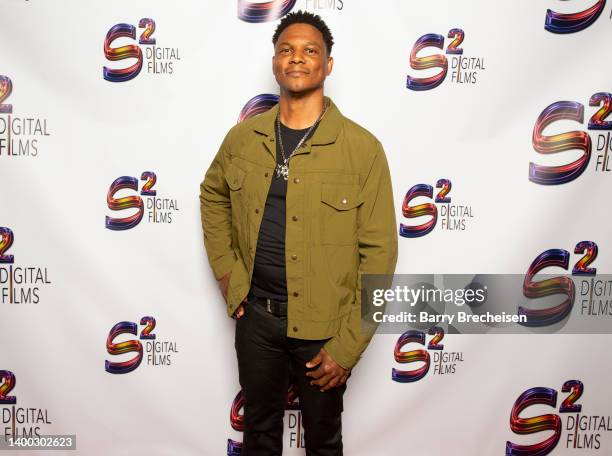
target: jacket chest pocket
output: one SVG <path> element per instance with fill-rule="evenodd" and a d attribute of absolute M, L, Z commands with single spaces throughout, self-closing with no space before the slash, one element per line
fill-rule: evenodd
<path fill-rule="evenodd" d="M 357 241 L 357 215 L 358 207 L 362 202 L 359 198 L 359 185 L 355 184 L 337 184 L 323 183 L 321 186 L 321 193 L 320 216 L 319 223 L 321 230 L 321 236 L 322 244 L 343 245 L 354 245 Z"/>
<path fill-rule="evenodd" d="M 225 178 L 227 182 L 230 189 L 236 191 L 241 189 L 246 175 L 246 172 L 232 163 L 230 163 L 225 174 Z"/>
<path fill-rule="evenodd" d="M 232 230 L 234 235 L 234 239 L 241 243 L 246 252 L 248 248 L 248 242 L 245 242 L 248 237 L 243 230 L 247 229 L 248 225 L 247 217 L 248 211 L 247 206 L 247 202 L 244 185 L 246 176 L 246 172 L 234 164 L 230 164 L 226 171 L 225 176 L 230 192 L 230 199 L 232 211 Z"/>

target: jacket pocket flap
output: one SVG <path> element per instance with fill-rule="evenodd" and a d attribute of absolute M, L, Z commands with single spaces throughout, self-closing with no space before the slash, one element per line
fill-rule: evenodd
<path fill-rule="evenodd" d="M 347 210 L 352 209 L 360 205 L 362 202 L 359 197 L 359 185 L 351 184 L 329 184 L 323 183 L 321 189 L 321 200 L 327 204 L 338 210 Z"/>
<path fill-rule="evenodd" d="M 233 164 L 230 164 L 225 174 L 225 178 L 227 182 L 229 187 L 233 190 L 237 190 L 241 188 L 245 177 L 247 173 Z"/>

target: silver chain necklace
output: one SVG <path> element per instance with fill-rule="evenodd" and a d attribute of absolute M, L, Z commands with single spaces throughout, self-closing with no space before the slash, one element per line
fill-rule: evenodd
<path fill-rule="evenodd" d="M 282 176 L 284 180 L 288 180 L 289 169 L 288 168 L 288 162 L 289 160 L 301 146 L 302 144 L 321 120 L 327 110 L 328 106 L 326 104 L 325 108 L 312 126 L 308 130 L 298 143 L 292 153 L 287 157 L 285 156 L 281 133 L 280 128 L 280 107 L 277 115 L 276 120 L 277 131 L 281 154 L 283 158 L 283 162 L 276 165 L 276 177 L 280 177 Z"/>

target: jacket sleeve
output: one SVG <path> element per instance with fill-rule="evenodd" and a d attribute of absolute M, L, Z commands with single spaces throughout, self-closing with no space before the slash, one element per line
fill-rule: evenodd
<path fill-rule="evenodd" d="M 326 343 L 325 348 L 333 359 L 345 369 L 352 369 L 369 343 L 377 327 L 373 322 L 362 327 L 361 314 L 362 274 L 394 274 L 398 249 L 397 242 L 396 223 L 390 174 L 385 154 L 381 144 L 377 140 L 377 150 L 368 174 L 361 189 L 362 204 L 358 208 L 358 245 L 360 258 L 355 299 L 347 318 L 341 326 L 339 333 Z"/>
<path fill-rule="evenodd" d="M 229 187 L 225 178 L 225 172 L 227 168 L 229 151 L 229 132 L 206 173 L 203 181 L 200 186 L 200 199 L 201 219 L 204 236 L 204 242 L 207 254 L 214 276 L 218 280 L 231 270 L 236 260 L 236 256 L 232 247 L 232 217 Z"/>

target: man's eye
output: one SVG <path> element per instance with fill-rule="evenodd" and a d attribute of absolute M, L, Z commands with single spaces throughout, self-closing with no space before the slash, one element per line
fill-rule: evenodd
<path fill-rule="evenodd" d="M 280 52 L 282 53 L 286 53 L 290 52 L 290 49 L 286 48 L 283 49 L 282 48 Z"/>
<path fill-rule="evenodd" d="M 317 52 L 313 49 L 311 48 L 307 48 L 309 49 L 306 49 L 306 52 L 310 54 L 316 53 Z"/>

